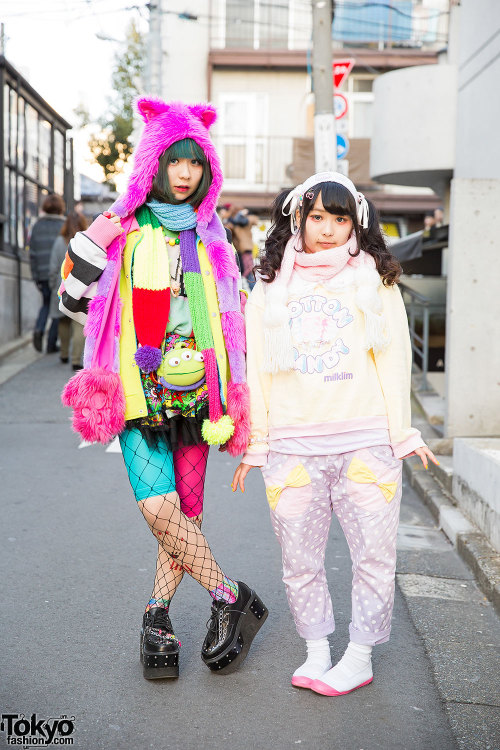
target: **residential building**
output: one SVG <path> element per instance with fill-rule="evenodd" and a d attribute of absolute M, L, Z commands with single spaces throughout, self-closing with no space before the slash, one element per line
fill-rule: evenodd
<path fill-rule="evenodd" d="M 312 13 L 310 0 L 186 0 L 179 14 L 170 0 L 158 0 L 151 15 L 152 43 L 150 54 L 153 62 L 151 84 L 162 84 L 156 91 L 164 97 L 189 101 L 210 100 L 218 107 L 219 118 L 214 130 L 214 137 L 223 163 L 225 178 L 222 200 L 265 213 L 279 190 L 299 182 L 314 171 L 313 144 L 314 95 L 311 90 L 311 51 Z M 428 188 L 382 186 L 371 180 L 369 173 L 370 148 L 373 129 L 374 82 L 383 73 L 404 67 L 437 64 L 438 50 L 447 41 L 447 0 L 392 0 L 393 11 L 386 3 L 368 4 L 336 0 L 332 37 L 334 59 L 353 58 L 354 66 L 341 90 L 348 102 L 348 114 L 337 122 L 337 129 L 351 142 L 347 158 L 349 175 L 379 207 L 385 221 L 402 235 L 421 227 L 424 214 L 439 205 L 440 199 Z M 161 24 L 162 56 L 157 55 L 158 20 Z"/>

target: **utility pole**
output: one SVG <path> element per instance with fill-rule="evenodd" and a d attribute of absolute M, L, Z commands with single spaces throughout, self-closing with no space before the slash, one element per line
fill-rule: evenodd
<path fill-rule="evenodd" d="M 328 171 L 337 171 L 337 157 L 336 128 L 333 105 L 333 80 L 331 31 L 332 17 L 332 0 L 312 0 L 313 28 L 313 86 L 315 106 L 314 122 L 315 172 Z"/>
<path fill-rule="evenodd" d="M 162 69 L 163 65 L 162 36 L 162 17 L 163 13 L 162 0 L 152 0 L 147 6 L 150 12 L 148 42 L 147 69 L 147 89 L 148 93 L 161 97 L 163 93 Z"/>

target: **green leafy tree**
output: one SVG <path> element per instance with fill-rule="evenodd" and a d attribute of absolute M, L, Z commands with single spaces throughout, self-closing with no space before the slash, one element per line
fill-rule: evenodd
<path fill-rule="evenodd" d="M 132 146 L 130 139 L 134 127 L 133 112 L 133 99 L 138 95 L 145 52 L 144 41 L 134 21 L 132 21 L 127 30 L 123 49 L 116 55 L 112 75 L 112 82 L 113 96 L 108 99 L 109 108 L 107 115 L 99 119 L 101 132 L 92 136 L 89 145 L 94 159 L 103 169 L 106 182 L 114 188 L 113 177 L 121 172 L 132 151 Z"/>

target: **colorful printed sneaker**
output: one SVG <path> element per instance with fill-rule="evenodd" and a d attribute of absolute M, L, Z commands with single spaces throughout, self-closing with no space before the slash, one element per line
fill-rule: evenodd
<path fill-rule="evenodd" d="M 212 671 L 225 674 L 233 672 L 245 659 L 253 639 L 265 621 L 268 615 L 268 610 L 256 593 L 244 583 L 238 581 L 239 592 L 237 600 L 233 603 L 218 601 L 212 602 L 211 618 L 207 624 L 208 630 L 201 652 L 202 659 Z"/>
<path fill-rule="evenodd" d="M 176 637 L 167 611 L 161 607 L 152 608 L 144 614 L 140 640 L 141 648 L 140 654 L 144 677 L 149 680 L 167 678 L 176 678 L 179 674 L 179 650 L 180 644 Z"/>

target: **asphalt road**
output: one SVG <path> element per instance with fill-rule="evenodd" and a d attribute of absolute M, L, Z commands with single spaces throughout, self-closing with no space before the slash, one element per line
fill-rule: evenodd
<path fill-rule="evenodd" d="M 334 699 L 290 687 L 291 674 L 304 658 L 304 647 L 293 626 L 281 580 L 280 550 L 272 532 L 260 472 L 250 472 L 245 495 L 233 494 L 229 486 L 236 460 L 212 450 L 207 474 L 204 529 L 217 559 L 230 576 L 251 583 L 271 611 L 240 671 L 226 677 L 210 673 L 199 657 L 210 609 L 210 596 L 186 576 L 171 606 L 172 621 L 182 644 L 180 678 L 176 681 L 144 681 L 139 662 L 139 629 L 154 577 L 155 543 L 134 503 L 120 453 L 101 446 L 82 447 L 69 426 L 69 411 L 60 406 L 59 393 L 70 372 L 54 355 L 41 358 L 0 386 L 0 490 L 2 513 L 0 544 L 1 712 L 43 718 L 74 717 L 74 747 L 88 750 L 154 748 L 173 750 L 290 750 L 419 750 L 463 748 L 485 750 L 499 747 L 495 714 L 500 692 L 494 653 L 499 644 L 498 623 L 490 606 L 478 592 L 471 575 L 408 486 L 404 493 L 396 600 L 391 640 L 374 650 L 374 683 L 349 695 Z M 334 520 L 327 552 L 327 567 L 338 629 L 330 638 L 334 661 L 346 648 L 350 615 L 350 560 L 340 527 Z M 7 746 L 6 731 L 0 731 L 0 746 Z"/>

